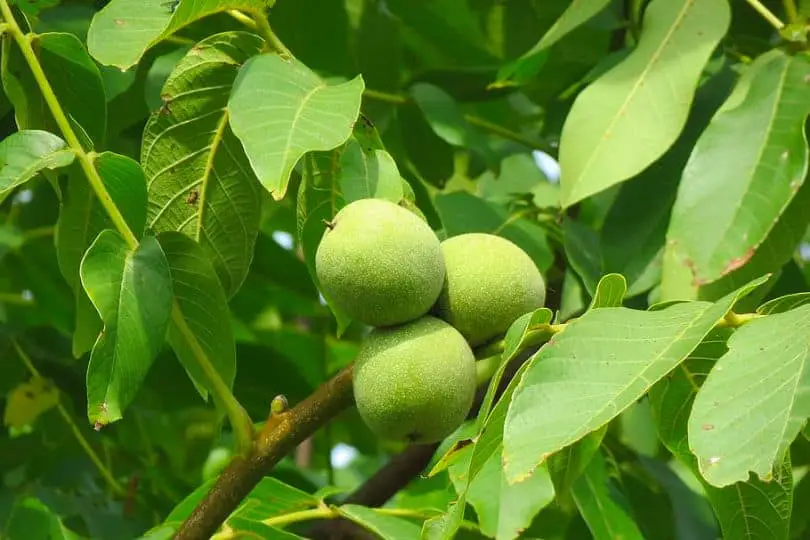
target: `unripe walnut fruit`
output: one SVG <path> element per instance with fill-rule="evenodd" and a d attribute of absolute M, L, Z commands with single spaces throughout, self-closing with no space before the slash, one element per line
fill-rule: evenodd
<path fill-rule="evenodd" d="M 358 412 L 371 431 L 381 438 L 413 443 L 430 443 L 442 440 L 462 424 L 472 405 L 476 387 L 476 365 L 472 351 L 462 335 L 446 322 L 431 316 L 424 317 L 396 327 L 374 329 L 362 342 L 354 367 L 353 391 Z"/>
<path fill-rule="evenodd" d="M 543 306 L 546 297 L 545 282 L 540 272 L 530 257 L 519 247 L 510 241 L 495 235 L 479 233 L 468 233 L 449 238 L 442 243 L 446 269 L 446 280 L 434 310 L 435 314 L 451 324 L 467 339 L 471 346 L 478 346 L 506 332 L 511 324 L 520 316 Z"/>
<path fill-rule="evenodd" d="M 390 326 L 413 320 L 427 313 L 436 300 L 443 284 L 445 269 L 440 242 L 431 228 L 415 214 L 391 202 L 377 199 L 362 199 L 353 202 L 341 209 L 327 226 L 316 254 L 316 273 L 326 298 L 353 319 L 371 326 Z"/>

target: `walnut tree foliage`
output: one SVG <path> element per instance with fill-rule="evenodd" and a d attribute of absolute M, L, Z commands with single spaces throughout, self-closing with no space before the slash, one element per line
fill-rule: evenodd
<path fill-rule="evenodd" d="M 0 442 L 0 538 L 9 540 L 218 538 L 551 539 L 796 539 L 810 536 L 810 191 L 806 121 L 810 111 L 810 1 L 793 0 L 0 0 L 0 399 L 4 421 Z M 497 234 L 521 246 L 546 277 L 547 305 L 514 321 L 506 335 L 476 349 L 479 390 L 467 422 L 439 445 L 417 447 L 376 439 L 351 404 L 351 365 L 368 328 L 350 319 L 320 294 L 313 261 L 325 224 L 346 204 L 362 198 L 384 198 L 416 212 L 442 239 L 474 231 Z"/>

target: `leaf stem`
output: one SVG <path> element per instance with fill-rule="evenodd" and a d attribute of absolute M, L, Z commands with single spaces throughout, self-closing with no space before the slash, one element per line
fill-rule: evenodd
<path fill-rule="evenodd" d="M 263 520 L 262 523 L 269 526 L 278 527 L 282 527 L 296 522 L 305 521 L 316 519 L 333 519 L 339 517 L 340 513 L 336 510 L 325 505 L 319 507 L 295 512 Z"/>
<path fill-rule="evenodd" d="M 124 496 L 126 492 L 125 488 L 116 480 L 110 471 L 104 464 L 86 439 L 82 434 L 78 426 L 73 420 L 69 413 L 60 400 L 57 402 L 56 407 L 60 414 L 68 425 L 77 441 L 97 469 L 102 477 L 114 493 L 119 496 Z M 12 339 L 12 344 L 22 362 L 33 376 L 39 378 L 41 375 L 34 365 L 31 359 L 24 351 L 16 340 Z"/>
<path fill-rule="evenodd" d="M 793 24 L 800 24 L 801 20 L 800 16 L 795 0 L 783 0 L 784 7 L 788 21 Z"/>
<path fill-rule="evenodd" d="M 253 10 L 250 13 L 256 29 L 270 47 L 283 57 L 293 58 L 291 51 L 285 46 L 272 29 L 266 16 L 267 15 L 259 10 Z"/>
<path fill-rule="evenodd" d="M 124 239 L 130 249 L 135 249 L 140 243 L 109 194 L 94 164 L 96 153 L 86 152 L 69 122 L 31 46 L 30 38 L 24 34 L 12 14 L 7 0 L 0 0 L 0 11 L 9 32 L 19 47 L 43 95 L 45 101 L 60 131 L 74 153 L 93 190 L 116 229 Z M 237 452 L 243 455 L 249 453 L 252 447 L 253 429 L 249 416 L 211 364 L 193 333 L 188 327 L 175 299 L 173 303 L 171 319 L 196 355 L 195 359 L 200 365 L 207 378 L 211 391 L 224 408 L 230 420 L 237 444 Z"/>
<path fill-rule="evenodd" d="M 426 520 L 441 514 L 442 512 L 438 511 L 424 510 L 417 510 L 406 508 L 371 508 L 371 510 L 378 514 L 387 516 L 409 518 L 421 520 Z M 460 524 L 460 528 L 472 531 L 479 531 L 480 529 L 476 524 L 466 520 L 462 520 Z"/>
<path fill-rule="evenodd" d="M 7 293 L 0 293 L 0 303 L 4 303 L 18 305 L 22 305 L 26 306 L 35 304 L 33 300 L 22 295 L 23 294 Z"/>
<path fill-rule="evenodd" d="M 715 326 L 718 328 L 737 328 L 751 321 L 766 316 L 758 313 L 749 313 L 737 314 L 730 310 L 721 321 Z"/>
<path fill-rule="evenodd" d="M 746 2 L 766 20 L 770 24 L 777 30 L 780 30 L 786 25 L 772 12 L 758 0 L 746 0 Z"/>
<path fill-rule="evenodd" d="M 235 9 L 226 11 L 230 16 L 244 25 L 252 29 L 257 29 L 257 26 L 254 20 L 249 16 Z"/>
<path fill-rule="evenodd" d="M 470 125 L 478 127 L 502 138 L 516 142 L 529 148 L 547 151 L 551 150 L 550 146 L 542 144 L 538 141 L 531 139 L 505 127 L 478 116 L 464 113 L 463 117 Z M 408 104 L 411 100 L 406 96 L 366 88 L 363 92 L 364 97 L 373 100 L 400 106 Z"/>
<path fill-rule="evenodd" d="M 112 200 L 92 162 L 90 155 L 85 151 L 61 107 L 32 47 L 30 38 L 23 33 L 12 14 L 7 0 L 0 0 L 0 11 L 7 26 L 7 30 L 19 47 L 42 93 L 44 99 L 55 121 L 66 141 L 76 155 L 82 168 L 105 210 L 130 247 L 135 247 L 138 243 L 136 238 L 126 223 L 120 211 Z"/>

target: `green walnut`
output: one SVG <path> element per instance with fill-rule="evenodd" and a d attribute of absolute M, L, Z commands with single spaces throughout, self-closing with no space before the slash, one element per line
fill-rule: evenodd
<path fill-rule="evenodd" d="M 473 347 L 480 345 L 506 332 L 511 324 L 520 316 L 543 306 L 546 294 L 544 279 L 531 258 L 518 246 L 504 238 L 489 234 L 471 233 L 448 238 L 442 244 L 446 268 L 446 280 L 434 310 L 437 315 L 459 330 Z"/>
<path fill-rule="evenodd" d="M 427 313 L 436 301 L 444 280 L 445 270 L 440 241 L 430 227 L 415 214 L 391 202 L 377 199 L 359 199 L 342 208 L 328 224 L 316 253 L 316 273 L 325 297 L 337 307 L 353 319 L 371 326 L 390 326 L 413 320 Z"/>
<path fill-rule="evenodd" d="M 428 315 L 396 327 L 374 329 L 362 342 L 355 364 L 353 378 L 353 390 L 357 408 L 366 425 L 380 438 L 413 443 L 430 443 L 442 440 L 462 424 L 472 405 L 476 387 L 476 366 L 472 350 L 459 332 L 442 320 Z"/>

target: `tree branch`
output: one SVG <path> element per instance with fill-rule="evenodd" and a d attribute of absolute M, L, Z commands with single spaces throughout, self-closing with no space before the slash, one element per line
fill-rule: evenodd
<path fill-rule="evenodd" d="M 209 539 L 239 504 L 261 480 L 283 457 L 337 414 L 353 403 L 352 378 L 353 365 L 349 365 L 294 408 L 278 414 L 272 414 L 256 441 L 251 454 L 245 458 L 237 456 L 221 474 L 211 489 L 173 536 L 175 540 L 204 540 Z"/>

